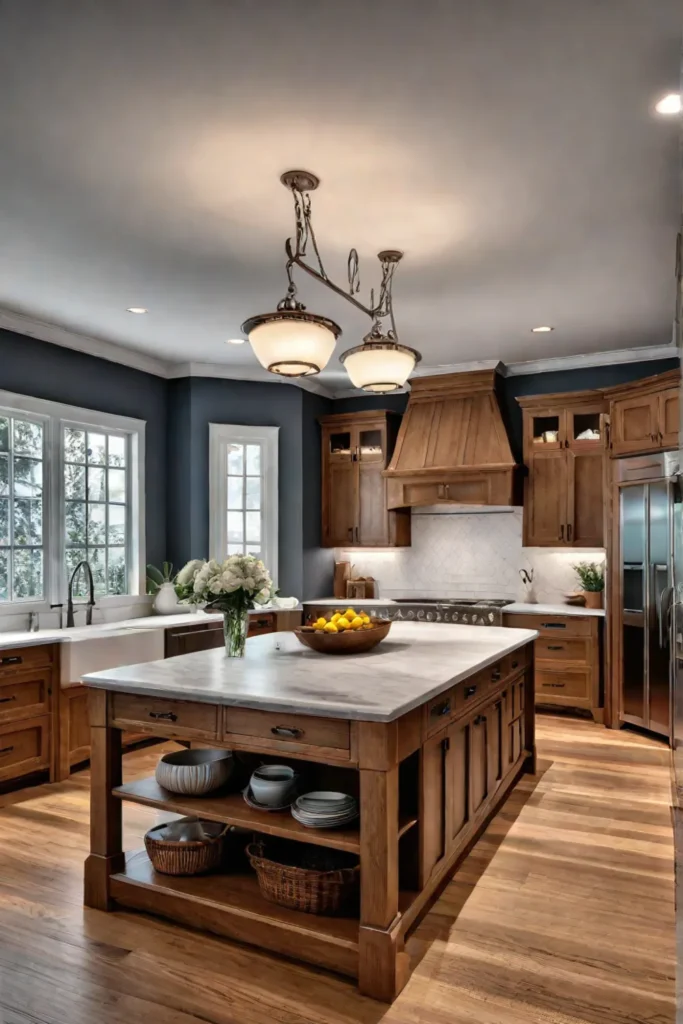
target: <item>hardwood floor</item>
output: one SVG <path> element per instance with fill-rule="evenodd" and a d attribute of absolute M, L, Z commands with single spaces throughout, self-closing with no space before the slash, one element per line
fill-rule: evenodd
<path fill-rule="evenodd" d="M 88 773 L 68 781 L 0 797 L 0 1020 L 5 1024 L 186 1024 L 199 1021 L 222 1024 L 448 1024 L 665 1024 L 674 1020 L 674 968 L 673 845 L 669 807 L 670 789 L 667 748 L 633 733 L 609 731 L 593 723 L 545 716 L 538 717 L 539 775 L 525 778 L 410 941 L 409 950 L 417 966 L 405 990 L 391 1008 L 362 997 L 349 981 L 130 912 L 107 914 L 82 908 L 82 867 L 88 844 Z M 160 813 L 142 806 L 125 805 L 126 845 L 133 849 Z M 152 772 L 160 746 L 126 755 L 127 780 Z"/>

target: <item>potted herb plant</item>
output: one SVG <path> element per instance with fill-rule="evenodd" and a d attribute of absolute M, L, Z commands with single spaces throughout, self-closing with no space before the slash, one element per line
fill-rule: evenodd
<path fill-rule="evenodd" d="M 586 562 L 581 562 L 572 566 L 579 580 L 586 607 L 594 609 L 602 608 L 603 604 L 604 578 L 604 563 Z"/>

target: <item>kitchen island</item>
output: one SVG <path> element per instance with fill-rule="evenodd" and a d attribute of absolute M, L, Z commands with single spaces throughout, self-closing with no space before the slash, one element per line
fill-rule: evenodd
<path fill-rule="evenodd" d="M 357 978 L 362 993 L 391 1002 L 408 979 L 407 937 L 523 772 L 535 771 L 533 676 L 533 630 L 400 622 L 377 648 L 364 655 L 328 656 L 303 647 L 292 633 L 275 633 L 251 639 L 244 659 L 229 659 L 218 649 L 96 673 L 83 680 L 91 689 L 91 852 L 85 866 L 85 904 L 101 910 L 114 910 L 119 905 L 146 911 Z M 264 900 L 254 875 L 244 870 L 184 879 L 155 873 L 145 853 L 124 854 L 122 847 L 122 804 L 125 800 L 247 828 L 256 832 L 352 853 L 360 859 L 360 908 L 348 907 L 348 916 L 328 917 L 300 913 Z M 177 796 L 159 788 L 153 778 L 122 784 L 121 732 L 132 728 L 150 735 L 242 751 L 264 760 L 298 764 L 310 789 L 341 789 L 359 798 L 360 823 L 331 831 L 305 828 L 285 812 L 263 812 L 247 806 L 238 791 L 198 798 Z"/>

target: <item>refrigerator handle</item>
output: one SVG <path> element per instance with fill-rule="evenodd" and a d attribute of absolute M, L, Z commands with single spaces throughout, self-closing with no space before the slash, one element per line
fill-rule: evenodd
<path fill-rule="evenodd" d="M 662 589 L 657 609 L 659 633 L 659 640 L 660 648 L 664 648 L 668 645 L 664 642 L 668 631 L 669 619 L 671 608 L 671 601 L 673 594 L 673 587 L 669 586 Z M 667 603 L 665 608 L 665 599 Z"/>

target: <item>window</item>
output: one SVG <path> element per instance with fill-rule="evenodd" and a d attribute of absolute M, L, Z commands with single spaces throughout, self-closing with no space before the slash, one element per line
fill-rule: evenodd
<path fill-rule="evenodd" d="M 97 599 L 138 594 L 144 578 L 144 422 L 136 420 L 83 410 L 0 391 L 0 613 L 15 606 L 37 608 L 65 601 L 69 576 L 78 562 L 86 559 L 92 567 Z M 74 586 L 74 596 L 84 596 L 87 590 L 83 573 Z"/>
<path fill-rule="evenodd" d="M 210 424 L 210 544 L 212 557 L 222 560 L 231 554 L 250 554 L 263 559 L 274 580 L 277 576 L 278 544 L 278 427 L 249 427 L 236 425 Z"/>

